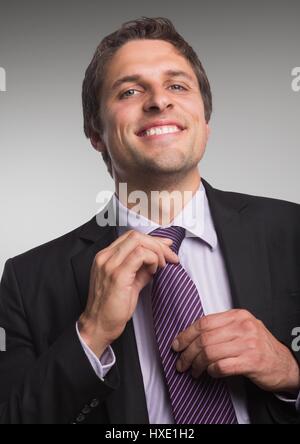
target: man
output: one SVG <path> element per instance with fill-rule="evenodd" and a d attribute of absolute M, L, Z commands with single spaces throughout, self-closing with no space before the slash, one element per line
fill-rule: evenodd
<path fill-rule="evenodd" d="M 7 334 L 7 351 L 0 354 L 0 419 L 4 423 L 300 423 L 299 407 L 297 402 L 300 386 L 299 354 L 291 349 L 292 330 L 300 321 L 300 206 L 292 203 L 216 190 L 201 178 L 198 168 L 209 136 L 209 121 L 212 107 L 210 87 L 203 67 L 192 49 L 176 31 L 170 20 L 143 18 L 126 24 L 101 42 L 87 70 L 83 86 L 84 128 L 93 145 L 102 155 L 115 182 L 116 192 L 106 208 L 89 222 L 64 236 L 7 261 L 1 282 L 0 305 L 0 325 Z M 133 207 L 130 195 L 141 190 L 147 198 L 139 216 Z M 154 190 L 177 194 L 176 205 L 166 206 L 171 201 L 151 200 Z M 116 224 L 102 224 L 112 210 L 118 215 Z M 124 183 L 127 187 L 125 198 L 121 198 L 120 187 Z"/>

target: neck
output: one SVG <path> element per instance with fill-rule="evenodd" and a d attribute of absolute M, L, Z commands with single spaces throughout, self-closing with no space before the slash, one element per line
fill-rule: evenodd
<path fill-rule="evenodd" d="M 201 182 L 201 177 L 197 168 L 193 175 L 186 176 L 181 180 L 169 181 L 165 179 L 164 181 L 150 181 L 145 177 L 145 182 L 141 188 L 141 184 L 131 182 L 123 183 L 119 181 L 115 180 L 115 192 L 122 204 L 131 210 L 160 225 L 168 225 L 182 210 L 192 198 L 198 189 Z"/>

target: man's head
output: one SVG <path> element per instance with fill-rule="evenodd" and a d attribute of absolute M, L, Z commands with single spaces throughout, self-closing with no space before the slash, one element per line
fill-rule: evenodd
<path fill-rule="evenodd" d="M 212 100 L 209 83 L 202 65 L 194 51 L 177 32 L 171 22 L 164 18 L 143 18 L 138 20 L 125 23 L 119 30 L 104 38 L 98 47 L 86 72 L 82 91 L 85 135 L 90 138 L 94 147 L 101 152 L 110 172 L 114 171 L 124 181 L 127 173 L 169 173 L 187 170 L 202 158 L 208 135 L 208 124 L 212 109 Z M 176 124 L 181 131 L 166 135 L 141 134 L 143 129 L 154 126 L 168 127 L 168 131 L 175 131 Z"/>

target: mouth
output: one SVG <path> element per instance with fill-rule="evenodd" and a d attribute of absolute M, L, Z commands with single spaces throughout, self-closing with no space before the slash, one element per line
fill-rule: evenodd
<path fill-rule="evenodd" d="M 177 124 L 169 123 L 171 124 L 157 125 L 150 126 L 147 128 L 145 128 L 138 132 L 137 136 L 145 139 L 154 138 L 159 138 L 169 136 L 176 136 L 182 133 L 186 129 L 181 126 Z"/>

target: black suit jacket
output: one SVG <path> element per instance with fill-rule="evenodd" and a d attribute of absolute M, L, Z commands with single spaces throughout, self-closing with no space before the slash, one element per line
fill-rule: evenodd
<path fill-rule="evenodd" d="M 129 321 L 123 334 L 112 345 L 117 362 L 103 382 L 96 376 L 79 342 L 75 328 L 75 323 L 85 307 L 88 293 L 90 270 L 95 253 L 111 244 L 116 238 L 115 227 L 99 227 L 95 217 L 84 225 L 61 237 L 8 260 L 5 265 L 0 291 L 0 326 L 6 330 L 8 351 L 0 353 L 0 423 L 149 423 L 141 370 L 132 321 Z M 291 334 L 293 328 L 300 325 L 300 205 L 278 200 L 222 191 L 213 188 L 203 180 L 228 274 L 234 306 L 247 309 L 263 322 L 278 339 L 290 347 L 293 338 Z M 245 378 L 249 413 L 252 423 L 300 423 L 300 415 L 294 407 L 277 399 L 273 394 L 263 391 Z M 295 353 L 300 363 L 300 353 Z"/>

